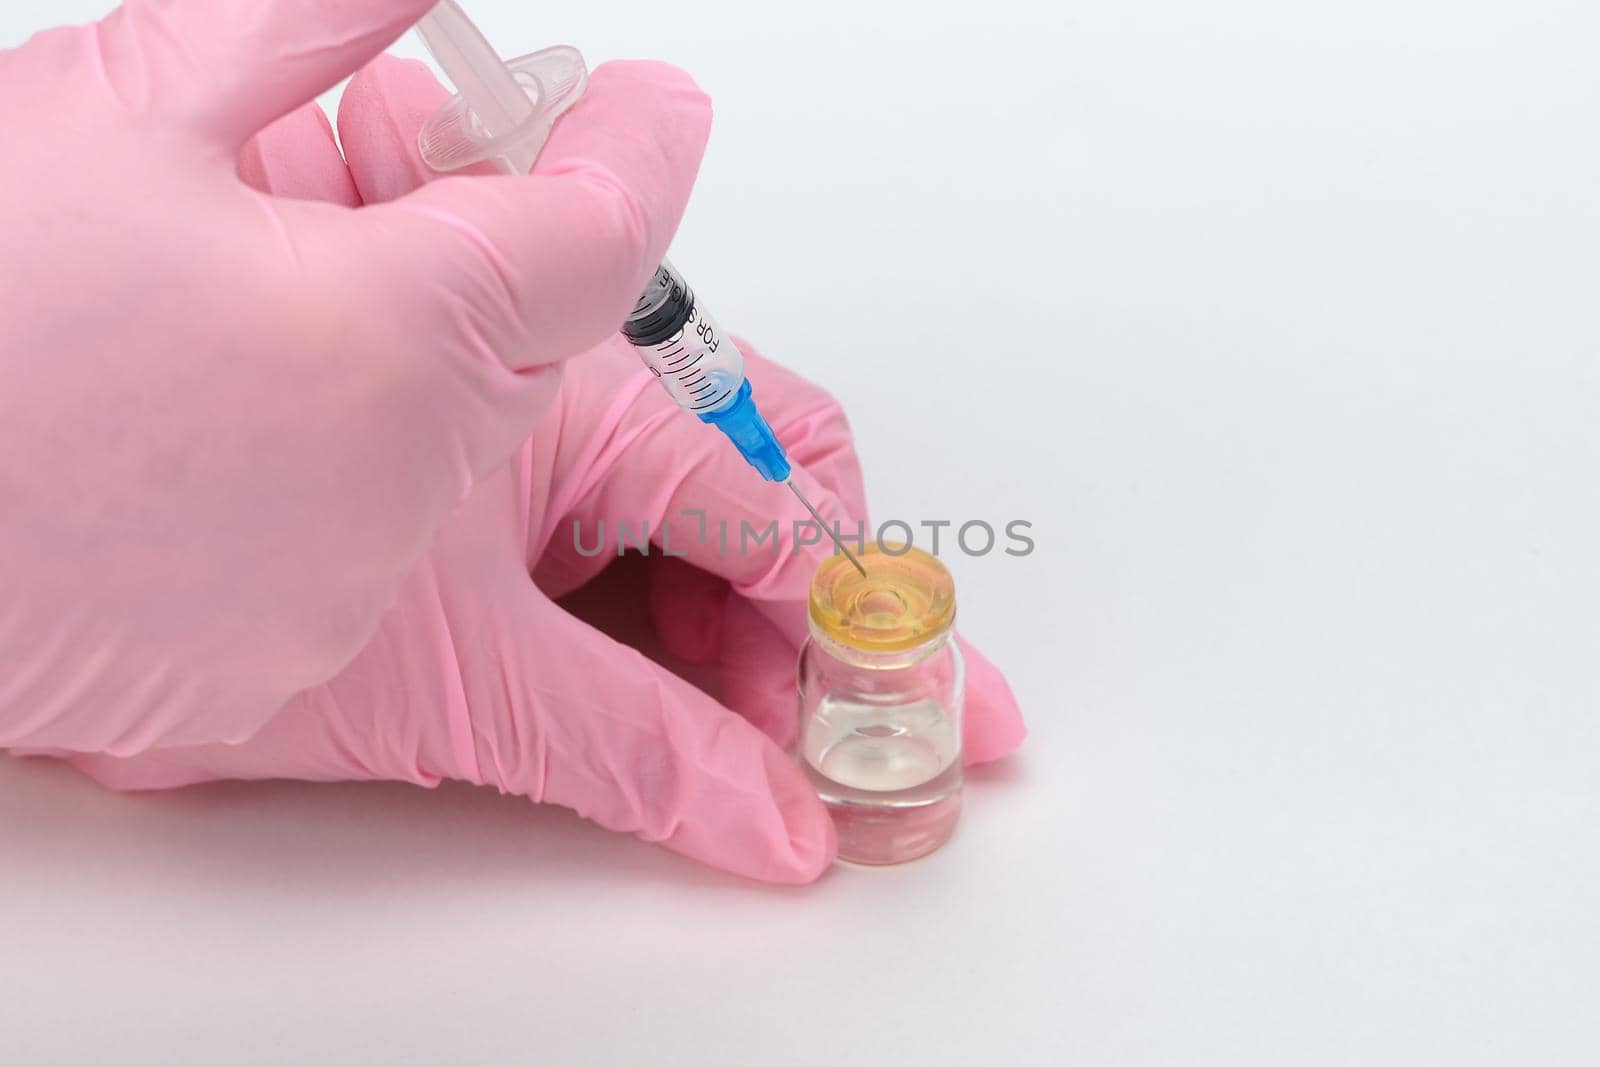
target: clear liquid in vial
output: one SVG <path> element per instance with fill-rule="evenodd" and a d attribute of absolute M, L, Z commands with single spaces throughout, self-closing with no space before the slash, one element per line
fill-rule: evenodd
<path fill-rule="evenodd" d="M 959 729 L 939 703 L 931 700 L 887 706 L 824 698 L 808 725 L 803 742 L 804 766 L 835 822 L 841 859 L 864 864 L 894 864 L 928 854 L 949 838 L 960 814 L 962 776 Z"/>

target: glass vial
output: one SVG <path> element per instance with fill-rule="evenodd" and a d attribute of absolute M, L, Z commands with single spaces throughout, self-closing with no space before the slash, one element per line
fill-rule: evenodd
<path fill-rule="evenodd" d="M 948 570 L 930 554 L 908 546 L 873 544 L 860 554 L 865 578 L 842 555 L 831 558 L 814 575 L 809 600 L 810 637 L 800 652 L 798 683 L 801 720 L 797 754 L 835 821 L 841 859 L 863 864 L 896 864 L 928 854 L 947 840 L 955 828 L 961 806 L 964 664 L 951 632 L 955 613 L 954 583 Z"/>

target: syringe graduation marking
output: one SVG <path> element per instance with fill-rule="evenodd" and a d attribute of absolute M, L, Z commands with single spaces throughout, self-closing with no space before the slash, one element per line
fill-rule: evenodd
<path fill-rule="evenodd" d="M 715 411 L 736 394 L 736 388 L 719 379 L 714 356 L 724 341 L 715 325 L 699 306 L 692 289 L 673 276 L 663 286 L 667 293 L 652 311 L 624 325 L 624 334 L 674 393 L 682 406 L 695 413 Z"/>

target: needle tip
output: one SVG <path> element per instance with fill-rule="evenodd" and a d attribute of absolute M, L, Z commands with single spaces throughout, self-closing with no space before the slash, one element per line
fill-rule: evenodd
<path fill-rule="evenodd" d="M 847 549 L 837 531 L 828 524 L 791 478 L 786 484 L 814 518 L 818 524 L 833 540 L 840 553 L 844 555 L 863 578 L 868 577 L 866 570 L 858 558 Z"/>

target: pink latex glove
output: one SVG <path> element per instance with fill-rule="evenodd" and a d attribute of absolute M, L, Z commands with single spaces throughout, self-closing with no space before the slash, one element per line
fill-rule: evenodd
<path fill-rule="evenodd" d="M 10 112 L 0 154 L 0 742 L 130 754 L 159 746 L 248 739 L 296 693 L 330 680 L 366 645 L 448 514 L 525 440 L 556 394 L 559 362 L 613 334 L 667 247 L 692 185 L 709 127 L 708 102 L 683 74 L 661 66 L 630 67 L 600 79 L 535 178 L 458 179 L 358 212 L 343 163 L 328 153 L 300 158 L 325 183 L 345 183 L 332 204 L 265 196 L 238 180 L 235 161 L 249 137 L 357 69 L 431 7 L 431 0 L 132 0 L 95 27 L 55 29 L 0 57 L 0 95 L 30 104 Z"/>
<path fill-rule="evenodd" d="M 473 491 L 406 582 L 372 642 L 338 679 L 298 697 L 244 744 L 165 749 L 131 757 L 71 755 L 74 764 L 114 788 L 162 788 L 216 778 L 396 779 L 426 784 L 456 777 L 570 807 L 612 829 L 630 831 L 721 868 L 777 882 L 807 881 L 823 871 L 835 852 L 831 825 L 803 774 L 778 744 L 794 731 L 794 655 L 804 631 L 803 597 L 822 547 L 793 558 L 787 533 L 780 554 L 722 555 L 698 538 L 699 519 L 682 511 L 704 508 L 710 522 L 791 523 L 805 517 L 787 491 L 760 481 L 719 434 L 676 409 L 618 338 L 570 362 L 549 414 L 510 464 Z M 305 109 L 266 131 L 246 155 L 249 176 L 279 194 L 375 202 L 406 195 L 430 176 L 414 152 L 417 127 L 445 95 L 424 68 L 383 58 L 358 76 L 345 97 L 340 123 L 349 172 L 318 110 Z M 653 597 L 640 588 L 630 610 L 640 614 L 677 592 L 668 644 L 692 658 L 721 663 L 726 705 L 569 614 L 551 600 L 585 582 L 616 556 L 586 557 L 574 548 L 572 523 L 581 522 L 587 547 L 603 519 L 612 545 L 617 521 L 670 525 L 672 551 L 689 551 L 687 562 L 655 559 Z M 805 488 L 833 516 L 865 513 L 860 474 L 842 411 L 826 394 L 750 352 L 764 408 L 800 467 Z M 992 758 L 1016 746 L 1023 733 L 1016 706 L 999 675 L 973 652 L 967 737 L 970 759 Z M 538 169 L 557 164 L 611 88 L 637 77 L 638 66 L 610 64 L 595 71 L 589 94 L 556 130 Z"/>

